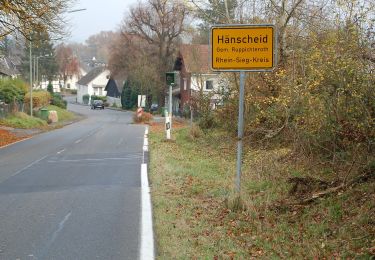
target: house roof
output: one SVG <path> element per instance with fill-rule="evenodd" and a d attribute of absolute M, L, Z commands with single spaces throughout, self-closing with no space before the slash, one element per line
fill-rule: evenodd
<path fill-rule="evenodd" d="M 77 84 L 82 85 L 86 85 L 86 86 L 97 77 L 104 71 L 106 70 L 106 67 L 104 66 L 100 67 L 96 67 L 94 68 L 90 71 L 77 82 Z"/>
<path fill-rule="evenodd" d="M 18 71 L 13 63 L 10 58 L 6 57 L 2 56 L 4 57 L 0 57 L 0 73 L 9 76 L 11 76 L 19 74 L 19 71 Z"/>
<path fill-rule="evenodd" d="M 208 73 L 212 72 L 209 65 L 209 46 L 207 45 L 189 45 L 185 44 L 180 46 L 179 51 L 179 55 L 182 60 L 181 62 L 184 64 L 185 68 L 188 73 Z"/>

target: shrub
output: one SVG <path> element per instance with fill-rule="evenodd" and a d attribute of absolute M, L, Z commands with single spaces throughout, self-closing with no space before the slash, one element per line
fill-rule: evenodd
<path fill-rule="evenodd" d="M 136 123 L 149 123 L 153 118 L 153 117 L 150 113 L 146 112 L 143 112 L 141 117 L 138 117 L 137 114 L 138 113 L 134 113 L 133 117 L 133 121 Z"/>
<path fill-rule="evenodd" d="M 82 96 L 82 99 L 84 104 L 88 104 L 90 99 L 90 95 L 88 94 L 86 94 Z"/>
<path fill-rule="evenodd" d="M 67 108 L 67 101 L 62 99 L 61 95 L 57 93 L 54 93 L 52 97 L 51 104 L 59 107 L 65 109 Z"/>
<path fill-rule="evenodd" d="M 91 95 L 91 102 L 94 100 L 102 100 L 104 104 L 106 101 L 107 103 L 107 98 L 108 97 L 104 96 Z"/>
<path fill-rule="evenodd" d="M 47 87 L 47 91 L 52 94 L 54 93 L 53 86 L 50 82 Z"/>
<path fill-rule="evenodd" d="M 26 92 L 27 87 L 26 87 L 25 83 L 19 80 L 12 80 L 7 79 L 3 80 L 0 80 L 0 100 L 3 101 L 8 104 L 12 103 L 15 101 L 19 102 L 23 102 L 24 96 Z"/>
<path fill-rule="evenodd" d="M 33 106 L 34 108 L 38 108 L 49 105 L 51 99 L 51 95 L 49 92 L 45 91 L 34 91 L 32 95 L 33 102 Z M 24 98 L 26 104 L 30 104 L 30 93 L 27 93 Z"/>
<path fill-rule="evenodd" d="M 203 132 L 200 127 L 194 124 L 190 129 L 190 137 L 192 140 L 200 138 L 203 134 Z"/>

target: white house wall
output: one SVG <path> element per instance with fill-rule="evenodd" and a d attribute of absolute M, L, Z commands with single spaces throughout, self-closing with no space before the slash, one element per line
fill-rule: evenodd
<path fill-rule="evenodd" d="M 72 89 L 77 89 L 77 84 L 76 84 L 81 78 L 87 74 L 87 72 L 81 68 L 79 68 L 79 74 L 75 74 L 67 77 L 65 88 Z"/>
<path fill-rule="evenodd" d="M 218 91 L 219 89 L 219 84 L 218 75 L 216 74 L 199 74 L 197 75 L 192 75 L 191 78 L 191 90 L 196 91 L 200 91 L 203 83 L 203 91 L 207 92 L 212 91 Z M 206 89 L 206 81 L 210 81 L 209 80 L 213 81 L 213 89 L 209 90 Z"/>
<path fill-rule="evenodd" d="M 77 102 L 79 103 L 83 103 L 83 97 L 82 99 L 83 95 L 89 94 L 88 93 L 88 87 L 84 85 L 80 85 L 76 84 L 77 88 Z"/>
<path fill-rule="evenodd" d="M 110 73 L 107 69 L 101 73 L 92 81 L 87 85 L 87 86 L 75 84 L 77 85 L 77 102 L 79 103 L 83 103 L 83 98 L 82 100 L 83 95 L 89 94 L 90 96 L 93 95 L 99 95 L 99 91 L 95 93 L 94 91 L 94 87 L 100 87 L 102 90 L 101 96 L 106 96 L 107 92 L 104 90 L 108 80 L 107 75 L 108 77 Z"/>

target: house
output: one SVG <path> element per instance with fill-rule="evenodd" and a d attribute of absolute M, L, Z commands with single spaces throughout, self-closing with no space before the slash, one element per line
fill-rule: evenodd
<path fill-rule="evenodd" d="M 213 109 L 221 101 L 221 97 L 217 94 L 220 88 L 219 79 L 219 73 L 211 71 L 209 64 L 209 45 L 181 45 L 179 49 L 177 57 L 175 61 L 174 70 L 177 71 L 177 82 L 178 88 L 173 90 L 173 109 L 174 113 L 181 113 L 185 108 L 190 106 L 192 98 L 200 93 L 209 94 L 211 93 L 211 105 Z"/>
<path fill-rule="evenodd" d="M 118 106 L 121 107 L 121 94 L 125 81 L 125 77 L 110 77 L 105 88 L 105 90 L 107 93 L 107 102 L 111 105 L 115 104 L 114 103 Z"/>
<path fill-rule="evenodd" d="M 71 75 L 68 75 L 66 79 L 64 88 L 69 89 L 77 89 L 76 83 L 85 75 L 88 73 L 81 67 L 79 67 L 79 73 Z"/>
<path fill-rule="evenodd" d="M 84 103 L 82 97 L 87 94 L 91 97 L 93 95 L 102 96 L 106 96 L 107 92 L 105 90 L 110 72 L 109 71 L 105 66 L 100 66 L 102 67 L 95 67 L 84 76 L 76 83 L 77 91 L 77 102 L 80 103 Z"/>

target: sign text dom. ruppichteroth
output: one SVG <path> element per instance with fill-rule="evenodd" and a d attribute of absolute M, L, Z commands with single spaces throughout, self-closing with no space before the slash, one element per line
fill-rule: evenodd
<path fill-rule="evenodd" d="M 212 70 L 271 70 L 274 66 L 274 26 L 254 26 L 234 26 L 212 27 L 211 32 L 211 44 Z"/>

